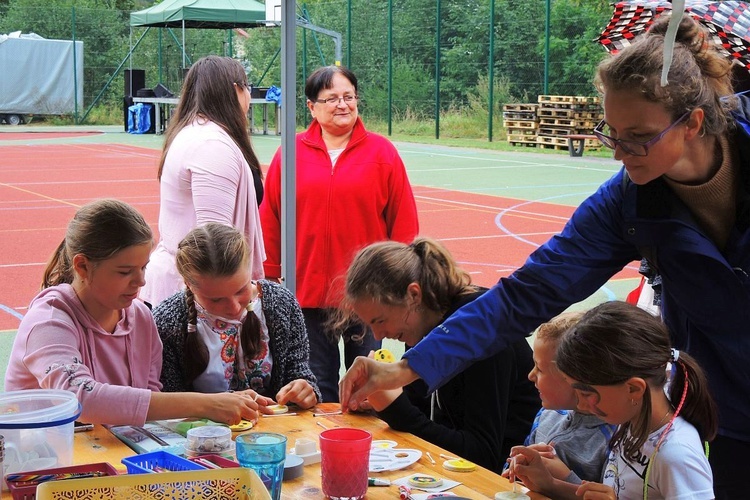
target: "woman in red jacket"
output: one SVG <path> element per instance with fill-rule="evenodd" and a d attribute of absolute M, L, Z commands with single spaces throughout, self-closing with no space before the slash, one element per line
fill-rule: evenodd
<path fill-rule="evenodd" d="M 344 67 L 329 66 L 317 69 L 306 81 L 305 92 L 313 120 L 309 128 L 296 136 L 297 199 L 296 264 L 297 298 L 302 308 L 310 341 L 310 366 L 317 378 L 324 401 L 338 401 L 338 383 L 340 360 L 337 338 L 326 325 L 330 310 L 340 303 L 344 275 L 356 252 L 369 244 L 384 240 L 411 242 L 418 233 L 418 222 L 415 202 L 404 164 L 394 146 L 384 137 L 367 131 L 358 115 L 358 92 L 356 75 Z M 279 149 L 273 158 L 266 178 L 265 193 L 260 212 L 267 258 L 264 264 L 266 278 L 281 278 L 281 154 Z M 366 355 L 381 344 L 362 328 L 357 326 L 344 333 L 345 363 L 348 367 L 357 355 Z"/>

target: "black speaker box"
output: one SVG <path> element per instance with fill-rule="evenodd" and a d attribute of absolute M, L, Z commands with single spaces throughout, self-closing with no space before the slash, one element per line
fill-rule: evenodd
<path fill-rule="evenodd" d="M 135 92 L 140 89 L 145 88 L 145 70 L 137 69 L 130 70 L 129 68 L 124 71 L 124 93 L 125 97 L 132 97 L 136 95 Z"/>
<path fill-rule="evenodd" d="M 167 87 L 160 83 L 153 89 L 153 90 L 156 97 L 163 98 L 161 97 L 169 98 L 174 97 L 174 95 Z"/>

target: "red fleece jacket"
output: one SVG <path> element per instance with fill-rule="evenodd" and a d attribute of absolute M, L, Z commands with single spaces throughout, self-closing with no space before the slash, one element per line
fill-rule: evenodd
<path fill-rule="evenodd" d="M 314 120 L 308 130 L 296 136 L 297 195 L 296 202 L 297 298 L 302 308 L 336 307 L 339 303 L 346 271 L 357 251 L 371 243 L 388 239 L 410 243 L 419 232 L 416 205 L 404 164 L 394 146 L 384 137 L 367 131 L 359 118 L 349 142 L 333 167 L 322 137 L 320 124 Z M 266 278 L 281 277 L 281 153 L 279 148 L 272 161 L 265 181 L 265 194 L 260 209 L 261 222 L 267 258 L 264 264 Z"/>

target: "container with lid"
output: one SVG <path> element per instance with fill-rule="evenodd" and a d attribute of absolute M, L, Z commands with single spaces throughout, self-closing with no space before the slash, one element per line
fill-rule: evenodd
<path fill-rule="evenodd" d="M 3 470 L 4 474 L 72 465 L 73 457 L 74 422 L 81 412 L 81 407 L 74 393 L 62 390 L 30 389 L 31 390 L 13 391 L 0 394 L 0 432 L 4 437 L 4 451 Z"/>

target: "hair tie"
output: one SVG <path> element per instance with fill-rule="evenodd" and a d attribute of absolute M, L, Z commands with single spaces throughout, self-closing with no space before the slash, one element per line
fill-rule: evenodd
<path fill-rule="evenodd" d="M 678 361 L 680 352 L 678 349 L 672 348 L 671 351 L 670 360 L 672 363 L 676 363 Z"/>
<path fill-rule="evenodd" d="M 197 328 L 195 324 L 191 323 L 190 322 L 187 326 L 187 332 L 190 333 L 195 333 L 197 332 Z"/>

